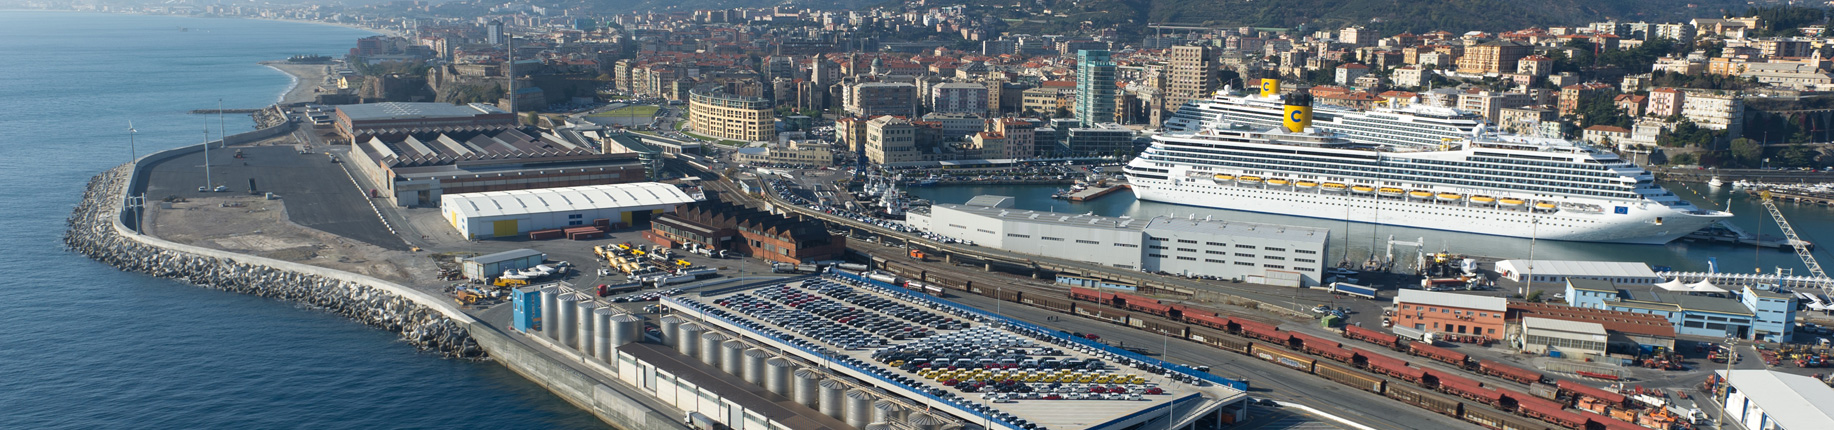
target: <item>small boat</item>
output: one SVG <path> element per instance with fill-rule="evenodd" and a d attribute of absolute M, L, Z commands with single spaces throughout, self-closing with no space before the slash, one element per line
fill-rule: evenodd
<path fill-rule="evenodd" d="M 1273 186 L 1287 186 L 1290 182 L 1284 179 L 1269 179 L 1264 182 L 1268 185 Z"/>
<path fill-rule="evenodd" d="M 1405 191 L 1401 189 L 1397 188 L 1390 188 L 1386 187 L 1377 189 L 1378 195 L 1386 197 L 1398 197 L 1402 195 Z"/>
<path fill-rule="evenodd" d="M 1319 183 L 1310 181 L 1299 181 L 1295 183 L 1296 187 L 1304 189 L 1308 189 L 1317 188 L 1319 185 Z M 1341 189 L 1341 185 L 1339 188 Z"/>
<path fill-rule="evenodd" d="M 1555 204 L 1547 202 L 1538 202 L 1533 205 L 1538 210 L 1552 211 L 1557 209 L 1557 206 Z"/>
<path fill-rule="evenodd" d="M 1456 201 L 1462 199 L 1462 195 L 1454 193 L 1440 193 L 1436 195 L 1437 199 L 1441 201 Z"/>
<path fill-rule="evenodd" d="M 1367 194 L 1371 193 L 1376 190 L 1372 187 L 1360 185 L 1355 186 L 1349 188 L 1353 193 L 1362 194 Z"/>
<path fill-rule="evenodd" d="M 1500 205 L 1510 207 L 1517 207 L 1522 206 L 1525 202 L 1519 199 L 1504 198 L 1498 201 Z"/>
<path fill-rule="evenodd" d="M 1245 185 L 1257 185 L 1262 182 L 1262 178 L 1254 176 L 1241 176 L 1237 178 L 1237 183 Z"/>
<path fill-rule="evenodd" d="M 1478 195 L 1470 197 L 1469 200 L 1473 203 L 1484 205 L 1494 204 L 1497 200 L 1491 197 Z"/>
<path fill-rule="evenodd" d="M 1235 179 L 1235 175 L 1225 174 L 1216 174 L 1212 177 L 1216 183 L 1221 184 L 1227 183 L 1232 181 Z"/>
<path fill-rule="evenodd" d="M 1717 176 L 1713 176 L 1707 184 L 1711 187 L 1716 188 L 1722 187 L 1727 184 Z"/>
<path fill-rule="evenodd" d="M 1425 199 L 1430 197 L 1434 194 L 1426 191 L 1417 190 L 1408 192 L 1408 195 L 1413 198 L 1420 199 Z"/>

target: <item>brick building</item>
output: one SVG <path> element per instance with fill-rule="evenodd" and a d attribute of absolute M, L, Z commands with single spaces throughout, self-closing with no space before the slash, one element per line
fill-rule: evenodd
<path fill-rule="evenodd" d="M 644 234 L 645 238 L 663 245 L 673 247 L 691 243 L 775 262 L 790 263 L 804 263 L 841 258 L 845 251 L 845 237 L 830 234 L 820 221 L 788 217 L 741 205 L 715 201 L 708 201 L 678 206 L 673 213 L 663 214 L 652 221 L 650 230 Z"/>
<path fill-rule="evenodd" d="M 1487 336 L 1492 339 L 1502 339 L 1506 327 L 1507 299 L 1502 298 L 1416 290 L 1401 290 L 1395 300 L 1395 315 L 1393 320 L 1396 327 L 1404 327 L 1428 333 L 1463 334 Z"/>

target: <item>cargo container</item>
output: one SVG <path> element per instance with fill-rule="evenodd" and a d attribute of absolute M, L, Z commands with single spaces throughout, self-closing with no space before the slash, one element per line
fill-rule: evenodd
<path fill-rule="evenodd" d="M 1529 394 L 1537 397 L 1549 400 L 1558 400 L 1558 389 L 1556 386 L 1548 384 L 1537 383 L 1529 385 Z"/>
<path fill-rule="evenodd" d="M 1251 355 L 1274 363 L 1308 372 L 1312 372 L 1312 367 L 1316 360 L 1307 356 L 1264 344 L 1255 344 L 1252 348 Z"/>
<path fill-rule="evenodd" d="M 1565 380 L 1561 380 L 1557 382 L 1557 386 L 1560 392 L 1568 395 L 1590 397 L 1611 404 L 1621 406 L 1628 406 L 1627 402 L 1627 397 L 1621 394 L 1587 386 L 1577 382 Z"/>
<path fill-rule="evenodd" d="M 1349 369 L 1318 361 L 1314 366 L 1314 374 L 1335 382 L 1360 389 L 1376 393 L 1382 393 L 1384 388 L 1384 380 Z"/>
<path fill-rule="evenodd" d="M 538 330 L 542 321 L 541 314 L 540 295 L 536 288 L 529 287 L 513 289 L 512 292 L 514 329 L 526 333 L 532 329 Z"/>
<path fill-rule="evenodd" d="M 1445 348 L 1429 345 L 1424 342 L 1410 342 L 1409 349 L 1411 354 L 1424 357 L 1454 365 L 1462 368 L 1466 367 L 1468 358 L 1466 354 L 1453 351 Z"/>
<path fill-rule="evenodd" d="M 565 232 L 560 229 L 550 229 L 546 230 L 542 230 L 530 231 L 528 234 L 530 240 L 543 240 L 556 239 L 565 237 Z"/>
<path fill-rule="evenodd" d="M 1391 334 L 1382 333 L 1374 330 L 1368 329 L 1358 326 L 1345 326 L 1344 337 L 1360 340 L 1392 348 L 1394 348 L 1398 345 L 1399 337 Z"/>
<path fill-rule="evenodd" d="M 1497 362 L 1490 360 L 1479 360 L 1479 368 L 1482 373 L 1498 377 L 1525 384 L 1534 384 L 1542 381 L 1542 376 L 1540 373 Z"/>
<path fill-rule="evenodd" d="M 1204 343 L 1218 348 L 1243 354 L 1247 354 L 1251 352 L 1251 342 L 1243 340 L 1219 331 L 1197 328 L 1193 328 L 1190 337 L 1192 340 Z"/>
<path fill-rule="evenodd" d="M 1424 390 L 1420 388 L 1399 384 L 1391 384 L 1386 389 L 1385 393 L 1388 397 L 1441 414 L 1454 417 L 1460 417 L 1462 410 L 1462 403 Z"/>

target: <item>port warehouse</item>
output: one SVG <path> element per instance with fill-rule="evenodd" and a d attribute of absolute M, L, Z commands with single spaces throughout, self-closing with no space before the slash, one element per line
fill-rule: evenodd
<path fill-rule="evenodd" d="M 441 209 L 449 223 L 464 237 L 471 239 L 499 238 L 521 235 L 532 231 L 593 226 L 598 219 L 634 227 L 646 227 L 653 216 L 672 210 L 677 206 L 695 201 L 679 188 L 666 184 L 646 182 L 532 190 L 505 191 L 442 195 Z"/>
<path fill-rule="evenodd" d="M 1716 374 L 1722 382 L 1715 392 L 1722 405 L 1726 405 L 1725 413 L 1728 419 L 1739 423 L 1748 429 L 1770 429 L 1793 430 L 1834 428 L 1834 389 L 1814 378 L 1766 370 L 1717 370 Z"/>
<path fill-rule="evenodd" d="M 1010 209 L 1011 200 L 996 197 L 979 201 L 999 203 L 992 205 L 934 204 L 928 212 L 916 211 L 907 214 L 907 222 L 915 228 L 997 249 L 1081 261 L 1100 261 L 1117 268 L 1195 276 L 1211 276 L 1288 287 L 1319 285 L 1329 229 L 1163 216 L 1147 220 Z"/>
<path fill-rule="evenodd" d="M 462 273 L 468 280 L 483 281 L 500 275 L 507 270 L 522 270 L 537 266 L 546 260 L 546 254 L 532 249 L 518 249 L 471 257 L 465 257 L 460 260 Z"/>
<path fill-rule="evenodd" d="M 1476 360 L 1456 351 L 1356 326 L 1343 327 L 1342 338 L 1375 346 L 1353 346 L 1347 343 L 1278 329 L 1274 323 L 1182 304 L 1170 304 L 1138 295 L 1073 287 L 1068 297 L 1062 292 L 1019 286 L 985 286 L 889 260 L 874 262 L 891 273 L 873 276 L 883 282 L 903 283 L 909 289 L 913 281 L 925 291 L 955 290 L 1173 336 L 1281 364 L 1311 374 L 1494 429 L 1638 429 L 1645 428 L 1607 414 L 1641 413 L 1655 420 L 1674 419 L 1658 409 L 1639 404 L 1622 394 L 1565 380 L 1549 386 L 1543 373 L 1488 360 Z M 1463 372 L 1476 372 L 1512 382 L 1508 383 L 1479 382 L 1459 375 Z M 1543 312 L 1559 318 L 1598 318 L 1586 312 L 1579 316 Z M 1404 359 L 1376 351 L 1387 349 L 1410 358 Z M 1438 369 L 1439 365 L 1459 369 L 1451 372 Z"/>
<path fill-rule="evenodd" d="M 737 429 L 904 428 L 908 429 L 991 428 L 1022 430 L 1050 428 L 1121 429 L 1173 417 L 1172 429 L 1211 419 L 1229 424 L 1245 417 L 1247 396 L 1239 383 L 1137 355 L 939 299 L 872 282 L 856 274 L 837 272 L 825 276 L 775 281 L 665 298 L 661 305 L 672 313 L 659 319 L 659 343 L 644 343 L 642 315 L 617 314 L 560 285 L 517 288 L 515 326 L 531 339 L 575 357 L 675 407 L 713 419 Z M 880 300 L 869 310 L 851 310 L 838 315 L 908 318 L 911 313 L 892 313 L 886 309 L 897 309 L 966 323 L 923 339 L 948 339 L 952 336 L 997 334 L 996 339 L 1025 339 L 1059 351 L 1056 357 L 1105 358 L 1118 365 L 1124 356 L 1139 359 L 1135 369 L 1119 368 L 1138 379 L 1112 384 L 1139 384 L 1142 379 L 1163 391 L 1146 396 L 1090 395 L 1078 400 L 1033 400 L 998 402 L 913 390 L 913 373 L 875 362 L 874 352 L 831 349 L 819 346 L 829 338 L 790 335 L 780 321 L 764 322 L 740 311 L 746 297 L 759 298 L 788 291 L 799 306 L 812 298 L 837 302 L 832 288 L 839 286 L 857 293 L 844 300 Z M 1148 372 L 1148 364 L 1166 366 L 1161 373 Z M 894 344 L 904 348 L 923 341 Z M 1077 370 L 1085 378 L 1096 373 Z"/>
<path fill-rule="evenodd" d="M 655 218 L 644 237 L 654 243 L 671 248 L 692 244 L 702 248 L 726 251 L 774 262 L 795 264 L 838 259 L 846 253 L 846 237 L 830 232 L 821 221 L 799 217 L 791 217 L 728 202 L 706 201 L 681 206 L 674 211 Z"/>
<path fill-rule="evenodd" d="M 386 102 L 382 103 L 339 105 L 335 112 L 335 127 L 340 136 L 350 143 L 362 141 L 374 136 L 509 129 L 515 127 L 517 122 L 515 115 L 488 104 L 476 103 L 457 105 L 446 103 L 426 103 Z"/>
<path fill-rule="evenodd" d="M 1495 270 L 1504 278 L 1519 282 L 1532 275 L 1534 282 L 1564 282 L 1570 279 L 1596 280 L 1619 283 L 1658 283 L 1666 281 L 1645 263 L 1627 262 L 1556 260 L 1502 260 L 1496 263 Z"/>
<path fill-rule="evenodd" d="M 358 169 L 382 187 L 376 194 L 401 207 L 428 207 L 442 201 L 444 194 L 453 194 L 638 182 L 652 177 L 655 154 L 617 143 L 595 145 L 565 133 L 545 133 L 538 139 L 514 129 L 479 130 L 425 132 L 369 136 L 354 143 L 349 156 Z"/>
<path fill-rule="evenodd" d="M 1570 279 L 1566 287 L 1566 300 L 1574 307 L 1611 310 L 1652 315 L 1667 319 L 1679 334 L 1712 337 L 1729 337 L 1765 341 L 1784 342 L 1790 339 L 1794 328 L 1796 301 L 1794 296 L 1761 290 L 1749 285 L 1741 286 L 1736 298 L 1720 298 L 1696 293 L 1725 295 L 1726 290 L 1701 284 L 1682 285 L 1678 282 L 1622 285 L 1612 282 L 1583 279 Z"/>

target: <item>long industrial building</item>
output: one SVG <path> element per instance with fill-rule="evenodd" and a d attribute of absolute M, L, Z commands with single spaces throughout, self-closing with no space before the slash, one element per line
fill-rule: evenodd
<path fill-rule="evenodd" d="M 981 195 L 967 204 L 934 204 L 928 212 L 913 210 L 906 221 L 916 228 L 1002 250 L 1073 260 L 1099 262 L 1118 268 L 1185 275 L 1214 276 L 1264 284 L 1290 286 L 1312 286 L 1320 284 L 1329 229 L 1193 218 L 1155 217 L 1150 220 L 1012 209 L 1011 198 Z"/>
<path fill-rule="evenodd" d="M 694 202 L 693 198 L 675 186 L 658 183 L 623 184 L 447 195 L 442 198 L 441 210 L 450 224 L 466 239 L 500 238 L 514 236 L 538 230 L 588 226 L 600 219 L 635 227 L 647 227 L 652 217 L 674 209 L 678 205 Z"/>
<path fill-rule="evenodd" d="M 1834 429 L 1834 389 L 1812 377 L 1788 374 L 1769 370 L 1717 370 L 1727 387 L 1716 391 L 1719 403 L 1724 406 L 1726 419 L 1740 423 L 1745 429 L 1783 430 Z"/>
<path fill-rule="evenodd" d="M 479 103 L 470 104 L 386 102 L 337 106 L 335 113 L 335 127 L 340 136 L 347 142 L 358 142 L 379 136 L 390 138 L 414 134 L 435 134 L 439 133 L 497 131 L 513 128 L 517 123 L 514 115 L 491 105 Z"/>

